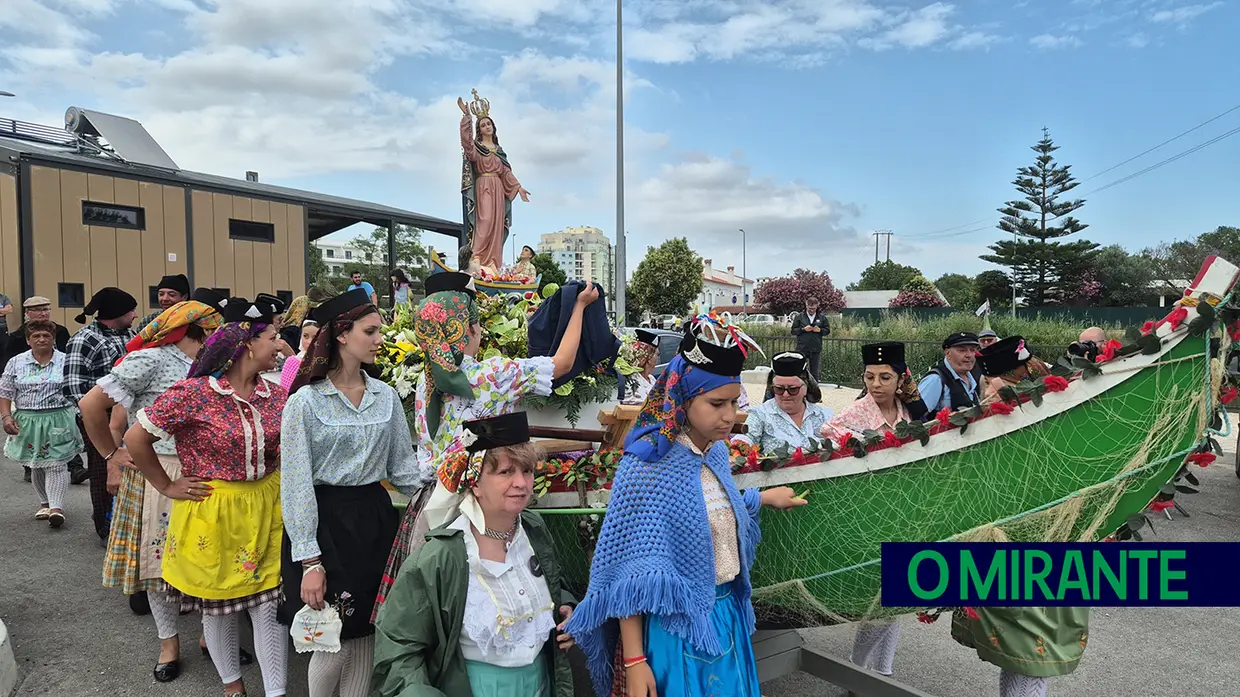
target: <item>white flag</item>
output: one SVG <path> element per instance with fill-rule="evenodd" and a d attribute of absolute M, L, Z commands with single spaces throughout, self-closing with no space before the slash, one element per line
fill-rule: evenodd
<path fill-rule="evenodd" d="M 990 312 L 990 304 L 988 300 L 976 310 L 975 314 L 980 317 Z"/>

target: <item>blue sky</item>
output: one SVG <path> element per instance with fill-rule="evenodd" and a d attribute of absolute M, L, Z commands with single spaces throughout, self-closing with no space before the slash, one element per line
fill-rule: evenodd
<path fill-rule="evenodd" d="M 1046 126 L 1082 183 L 1084 237 L 1135 249 L 1240 222 L 1236 169 L 1240 137 L 1229 138 L 1127 182 L 1092 195 L 1093 190 L 1240 126 L 1240 109 L 1123 167 L 1093 176 L 1240 103 L 1235 86 L 1237 0 L 967 0 L 931 3 L 876 0 L 634 0 L 625 5 L 626 212 L 631 272 L 649 244 L 680 234 L 718 267 L 741 263 L 740 227 L 746 229 L 749 276 L 781 275 L 799 266 L 828 271 L 842 286 L 873 261 L 873 229 L 893 230 L 892 259 L 921 267 L 931 276 L 990 268 L 976 257 L 998 236 L 996 209 L 1016 194 L 1010 182 Z M 0 4 L 0 88 L 19 95 L 0 103 L 1 114 L 57 124 L 70 104 L 138 118 L 182 167 L 240 177 L 251 168 L 267 181 L 381 202 L 451 219 L 460 217 L 456 97 L 475 87 L 490 100 L 502 141 L 533 202 L 515 204 L 514 227 L 518 245 L 568 225 L 596 225 L 615 240 L 615 4 L 591 0 L 172 0 L 8 0 Z M 431 244 L 451 249 L 453 241 L 433 235 Z"/>

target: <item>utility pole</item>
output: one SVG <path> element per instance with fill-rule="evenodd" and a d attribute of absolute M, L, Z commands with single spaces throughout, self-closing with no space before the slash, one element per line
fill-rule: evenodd
<path fill-rule="evenodd" d="M 741 283 L 744 312 L 747 312 L 748 295 L 746 289 L 747 270 L 746 255 L 746 234 L 744 229 L 740 227 L 739 231 L 742 235 L 742 283 Z"/>
<path fill-rule="evenodd" d="M 617 101 L 616 112 L 616 218 L 615 287 L 615 309 L 617 326 L 624 326 L 626 321 L 626 286 L 627 282 L 626 263 L 626 233 L 624 223 L 624 193 L 623 96 L 624 82 L 623 77 L 622 0 L 616 0 L 616 31 L 617 43 L 616 76 Z"/>
<path fill-rule="evenodd" d="M 872 233 L 875 238 L 875 264 L 879 264 L 879 236 L 886 236 L 887 240 L 887 254 L 886 261 L 890 262 L 890 240 L 893 233 L 889 230 L 879 230 Z"/>

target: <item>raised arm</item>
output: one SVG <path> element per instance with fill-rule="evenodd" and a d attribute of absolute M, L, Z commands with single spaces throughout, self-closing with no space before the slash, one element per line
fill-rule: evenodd
<path fill-rule="evenodd" d="M 554 377 L 558 378 L 569 372 L 575 363 L 580 343 L 585 308 L 599 297 L 599 291 L 597 285 L 592 282 L 587 282 L 587 287 L 578 294 L 571 316 L 556 352 L 552 358 L 555 366 Z"/>
<path fill-rule="evenodd" d="M 463 99 L 459 98 L 457 103 L 462 112 L 462 117 L 460 123 L 460 139 L 462 149 L 466 158 L 472 162 L 476 161 L 478 156 L 474 141 L 473 124 L 473 120 L 468 108 Z"/>

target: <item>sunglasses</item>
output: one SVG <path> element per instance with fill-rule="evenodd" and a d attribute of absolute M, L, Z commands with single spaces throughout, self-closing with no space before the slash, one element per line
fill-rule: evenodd
<path fill-rule="evenodd" d="M 780 386 L 776 385 L 772 387 L 773 394 L 780 395 L 786 394 L 789 395 L 795 395 L 799 393 L 803 386 Z"/>

